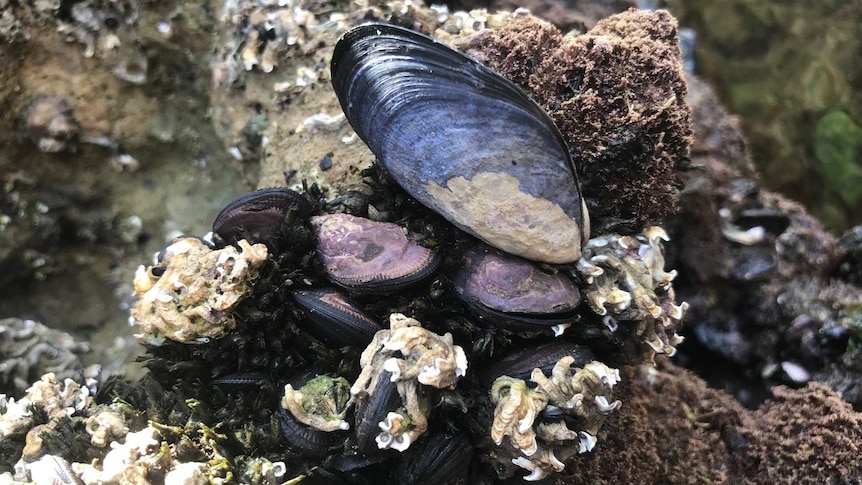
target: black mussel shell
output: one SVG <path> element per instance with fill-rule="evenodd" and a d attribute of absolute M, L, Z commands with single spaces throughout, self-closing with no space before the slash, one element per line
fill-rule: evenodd
<path fill-rule="evenodd" d="M 405 235 L 401 227 L 395 224 L 376 221 L 341 213 L 312 217 L 311 222 L 318 237 L 318 252 L 328 278 L 333 282 L 356 293 L 378 294 L 405 288 L 430 276 L 438 266 L 440 259 L 434 251 L 424 247 Z"/>
<path fill-rule="evenodd" d="M 380 422 L 384 421 L 389 412 L 396 410 L 401 405 L 395 382 L 391 382 L 391 371 L 382 371 L 371 385 L 368 394 L 357 400 L 355 411 L 355 435 L 358 448 L 364 454 L 369 457 L 379 455 L 384 452 L 379 447 L 376 440 L 381 431 L 379 426 Z"/>
<path fill-rule="evenodd" d="M 467 476 L 474 453 L 474 449 L 466 434 L 462 433 L 451 435 L 438 432 L 431 435 L 413 445 L 405 454 L 399 470 L 399 483 L 407 483 L 417 485 L 441 485 L 457 483 L 466 483 Z"/>
<path fill-rule="evenodd" d="M 482 372 L 480 376 L 480 385 L 484 388 L 490 388 L 494 380 L 505 375 L 526 381 L 530 379 L 533 369 L 540 368 L 547 376 L 559 359 L 571 355 L 574 359 L 573 366 L 582 367 L 594 359 L 593 354 L 587 346 L 565 341 L 555 341 L 548 343 L 528 348 L 510 354 L 492 365 Z"/>
<path fill-rule="evenodd" d="M 316 289 L 314 290 L 297 290 L 292 293 L 293 298 L 306 317 L 305 321 L 301 324 L 304 330 L 327 346 L 333 348 L 338 348 L 347 346 L 362 347 L 367 346 L 372 340 L 375 333 L 382 329 L 372 318 L 365 314 L 357 304 L 335 289 Z"/>
<path fill-rule="evenodd" d="M 260 390 L 266 387 L 272 387 L 272 384 L 267 375 L 257 372 L 238 372 L 220 376 L 212 379 L 211 383 L 229 391 L 249 391 Z"/>
<path fill-rule="evenodd" d="M 562 135 L 547 114 L 518 87 L 480 63 L 424 35 L 393 25 L 365 24 L 348 31 L 336 45 L 331 65 L 333 87 L 350 124 L 375 154 L 378 161 L 407 192 L 463 230 L 506 252 L 542 262 L 565 263 L 576 261 L 589 235 L 589 220 L 571 157 Z"/>
<path fill-rule="evenodd" d="M 533 262 L 510 255 L 482 249 L 472 249 L 465 254 L 463 266 L 454 279 L 455 292 L 464 300 L 476 315 L 490 324 L 516 330 L 527 330 L 572 323 L 577 319 L 576 310 L 580 302 L 580 292 L 569 278 L 561 273 L 553 274 L 545 271 Z"/>
<path fill-rule="evenodd" d="M 322 431 L 310 427 L 300 422 L 288 411 L 280 407 L 277 411 L 279 419 L 282 436 L 287 442 L 290 448 L 295 452 L 313 458 L 322 458 L 328 454 L 333 447 L 337 445 L 337 439 L 344 436 L 336 433 Z"/>
<path fill-rule="evenodd" d="M 763 227 L 770 233 L 777 236 L 784 232 L 790 224 L 790 220 L 788 216 L 780 211 L 775 209 L 763 208 L 754 208 L 744 210 L 734 218 L 734 224 L 744 229 L 748 229 L 757 226 Z"/>
<path fill-rule="evenodd" d="M 268 243 L 273 242 L 277 239 L 288 210 L 293 208 L 299 217 L 305 219 L 310 216 L 312 209 L 311 205 L 305 197 L 298 193 L 289 189 L 281 187 L 261 189 L 242 195 L 227 205 L 214 220 L 213 227 L 213 233 L 217 235 L 228 244 L 234 244 L 241 239 L 245 239 L 252 243 Z"/>

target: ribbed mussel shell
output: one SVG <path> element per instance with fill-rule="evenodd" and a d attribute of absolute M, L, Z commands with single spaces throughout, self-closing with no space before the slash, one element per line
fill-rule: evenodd
<path fill-rule="evenodd" d="M 306 317 L 303 328 L 310 334 L 328 346 L 335 348 L 347 346 L 363 347 L 369 344 L 380 327 L 353 302 L 344 295 L 334 289 L 316 289 L 314 290 L 297 290 L 292 293 L 293 299 L 302 310 Z"/>
<path fill-rule="evenodd" d="M 419 442 L 406 453 L 399 471 L 399 478 L 401 482 L 417 485 L 442 485 L 460 483 L 466 483 L 470 463 L 473 458 L 474 450 L 466 434 L 462 433 L 452 435 L 441 433 L 434 433 Z"/>
<path fill-rule="evenodd" d="M 348 31 L 336 45 L 331 64 L 333 87 L 350 124 L 376 156 L 378 161 L 408 193 L 465 231 L 506 252 L 542 262 L 567 263 L 578 259 L 589 232 L 589 222 L 570 154 L 561 134 L 547 114 L 515 85 L 474 60 L 426 36 L 396 26 L 381 24 L 367 24 Z"/>
<path fill-rule="evenodd" d="M 480 385 L 485 388 L 489 388 L 495 379 L 505 375 L 519 379 L 528 380 L 534 368 L 540 368 L 544 373 L 549 374 L 554 365 L 563 357 L 570 356 L 575 358 L 573 365 L 577 367 L 582 367 L 588 362 L 594 359 L 593 354 L 587 346 L 565 341 L 555 341 L 524 349 L 510 354 L 490 366 L 481 373 L 480 380 Z"/>
<path fill-rule="evenodd" d="M 580 302 L 580 293 L 571 280 L 562 273 L 553 274 L 545 271 L 531 261 L 490 250 L 472 249 L 465 254 L 463 267 L 455 277 L 454 285 L 456 292 L 478 316 L 485 319 L 490 324 L 512 329 L 539 329 L 543 327 L 572 323 L 576 317 L 575 312 Z"/>
<path fill-rule="evenodd" d="M 284 187 L 275 187 L 256 190 L 242 195 L 231 202 L 223 209 L 215 219 L 213 225 L 213 232 L 229 244 L 234 244 L 241 239 L 246 239 L 253 243 L 261 242 L 265 243 L 274 242 L 289 209 L 293 207 L 300 218 L 307 218 L 311 212 L 311 204 L 300 194 Z"/>
<path fill-rule="evenodd" d="M 369 219 L 339 213 L 313 217 L 311 221 L 318 238 L 318 251 L 327 275 L 335 283 L 358 293 L 379 293 L 402 288 L 422 280 L 435 270 L 440 260 L 433 250 L 421 246 L 414 240 L 406 236 L 399 225 L 390 223 L 373 221 Z"/>

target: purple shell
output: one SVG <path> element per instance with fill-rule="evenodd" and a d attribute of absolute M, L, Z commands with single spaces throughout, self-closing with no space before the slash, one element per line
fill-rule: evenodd
<path fill-rule="evenodd" d="M 532 328 L 574 322 L 575 311 L 580 302 L 580 293 L 571 280 L 561 273 L 554 274 L 544 271 L 537 265 L 521 258 L 494 251 L 477 249 L 468 252 L 465 256 L 463 266 L 455 278 L 455 290 L 479 317 L 508 328 Z"/>
<path fill-rule="evenodd" d="M 401 227 L 395 224 L 376 221 L 339 213 L 313 217 L 311 223 L 318 237 L 318 253 L 330 280 L 343 287 L 362 293 L 379 293 L 401 288 L 419 281 L 431 274 L 439 263 L 439 259 L 433 250 L 421 246 L 414 240 L 407 237 Z"/>
<path fill-rule="evenodd" d="M 307 218 L 311 212 L 311 206 L 304 196 L 287 188 L 278 187 L 261 189 L 241 195 L 226 206 L 215 219 L 213 225 L 213 232 L 222 238 L 227 243 L 234 244 L 241 239 L 247 239 L 250 243 L 271 242 L 277 239 L 288 210 L 293 207 L 301 218 Z"/>

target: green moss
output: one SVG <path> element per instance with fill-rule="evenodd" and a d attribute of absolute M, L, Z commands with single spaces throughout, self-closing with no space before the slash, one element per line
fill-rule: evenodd
<path fill-rule="evenodd" d="M 854 205 L 862 199 L 862 159 L 862 128 L 843 111 L 831 111 L 819 120 L 816 127 L 814 149 L 815 155 L 820 164 L 819 169 L 830 186 L 833 186 L 843 200 L 849 205 Z"/>

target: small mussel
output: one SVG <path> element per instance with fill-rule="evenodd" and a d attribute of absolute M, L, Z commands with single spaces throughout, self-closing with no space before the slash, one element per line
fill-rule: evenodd
<path fill-rule="evenodd" d="M 282 435 L 287 442 L 290 448 L 296 452 L 310 457 L 321 458 L 327 454 L 336 442 L 336 435 L 311 428 L 298 421 L 290 412 L 284 409 L 277 410 Z"/>
<path fill-rule="evenodd" d="M 504 375 L 523 380 L 529 379 L 534 369 L 538 368 L 544 372 L 549 373 L 553 367 L 561 358 L 568 356 L 574 358 L 573 364 L 581 368 L 587 363 L 594 359 L 593 353 L 587 346 L 566 341 L 554 341 L 511 353 L 502 359 L 494 363 L 482 372 L 480 378 L 480 386 L 489 388 L 495 379 Z"/>
<path fill-rule="evenodd" d="M 546 112 L 515 85 L 473 59 L 426 36 L 394 25 L 366 24 L 346 32 L 334 49 L 331 65 L 333 87 L 349 123 L 399 185 L 412 196 L 465 231 L 506 252 L 539 261 L 555 263 L 576 262 L 589 235 L 589 221 L 570 153 L 562 136 Z"/>
<path fill-rule="evenodd" d="M 580 293 L 571 280 L 562 273 L 553 274 L 543 270 L 535 264 L 524 259 L 490 250 L 474 249 L 467 252 L 462 268 L 456 276 L 454 283 L 456 292 L 479 317 L 494 325 L 516 330 L 537 330 L 546 327 L 554 327 L 557 334 L 577 319 L 576 310 L 580 302 Z"/>
<path fill-rule="evenodd" d="M 380 446 L 378 439 L 381 434 L 380 423 L 385 422 L 392 411 L 398 409 L 400 403 L 396 384 L 392 377 L 392 372 L 384 371 L 374 377 L 370 385 L 370 392 L 360 395 L 357 399 L 355 411 L 356 429 L 355 427 L 356 440 L 359 450 L 368 457 L 374 457 L 380 455 L 386 447 Z"/>
<path fill-rule="evenodd" d="M 234 244 L 241 239 L 246 239 L 254 243 L 260 242 L 265 243 L 273 242 L 277 237 L 288 212 L 292 207 L 300 218 L 306 218 L 310 216 L 312 208 L 307 199 L 299 193 L 283 187 L 276 187 L 262 189 L 247 193 L 239 197 L 227 205 L 214 220 L 212 232 L 229 244 Z"/>
<path fill-rule="evenodd" d="M 390 223 L 373 221 L 369 219 L 339 213 L 313 217 L 310 221 L 318 236 L 318 253 L 325 267 L 325 271 L 330 280 L 343 287 L 358 293 L 381 293 L 406 287 L 422 280 L 434 272 L 440 260 L 435 252 L 418 244 L 415 240 L 407 237 L 400 226 Z"/>
<path fill-rule="evenodd" d="M 474 448 L 466 434 L 460 433 L 453 435 L 442 433 L 436 433 L 419 442 L 406 453 L 399 468 L 399 482 L 420 485 L 442 485 L 466 482 L 474 452 Z"/>
<path fill-rule="evenodd" d="M 369 344 L 377 331 L 381 329 L 378 324 L 361 310 L 358 305 L 336 290 L 332 289 L 317 289 L 313 290 L 297 290 L 292 293 L 293 299 L 302 310 L 306 318 L 304 329 L 310 334 L 329 347 L 337 348 L 347 346 L 363 347 Z"/>

